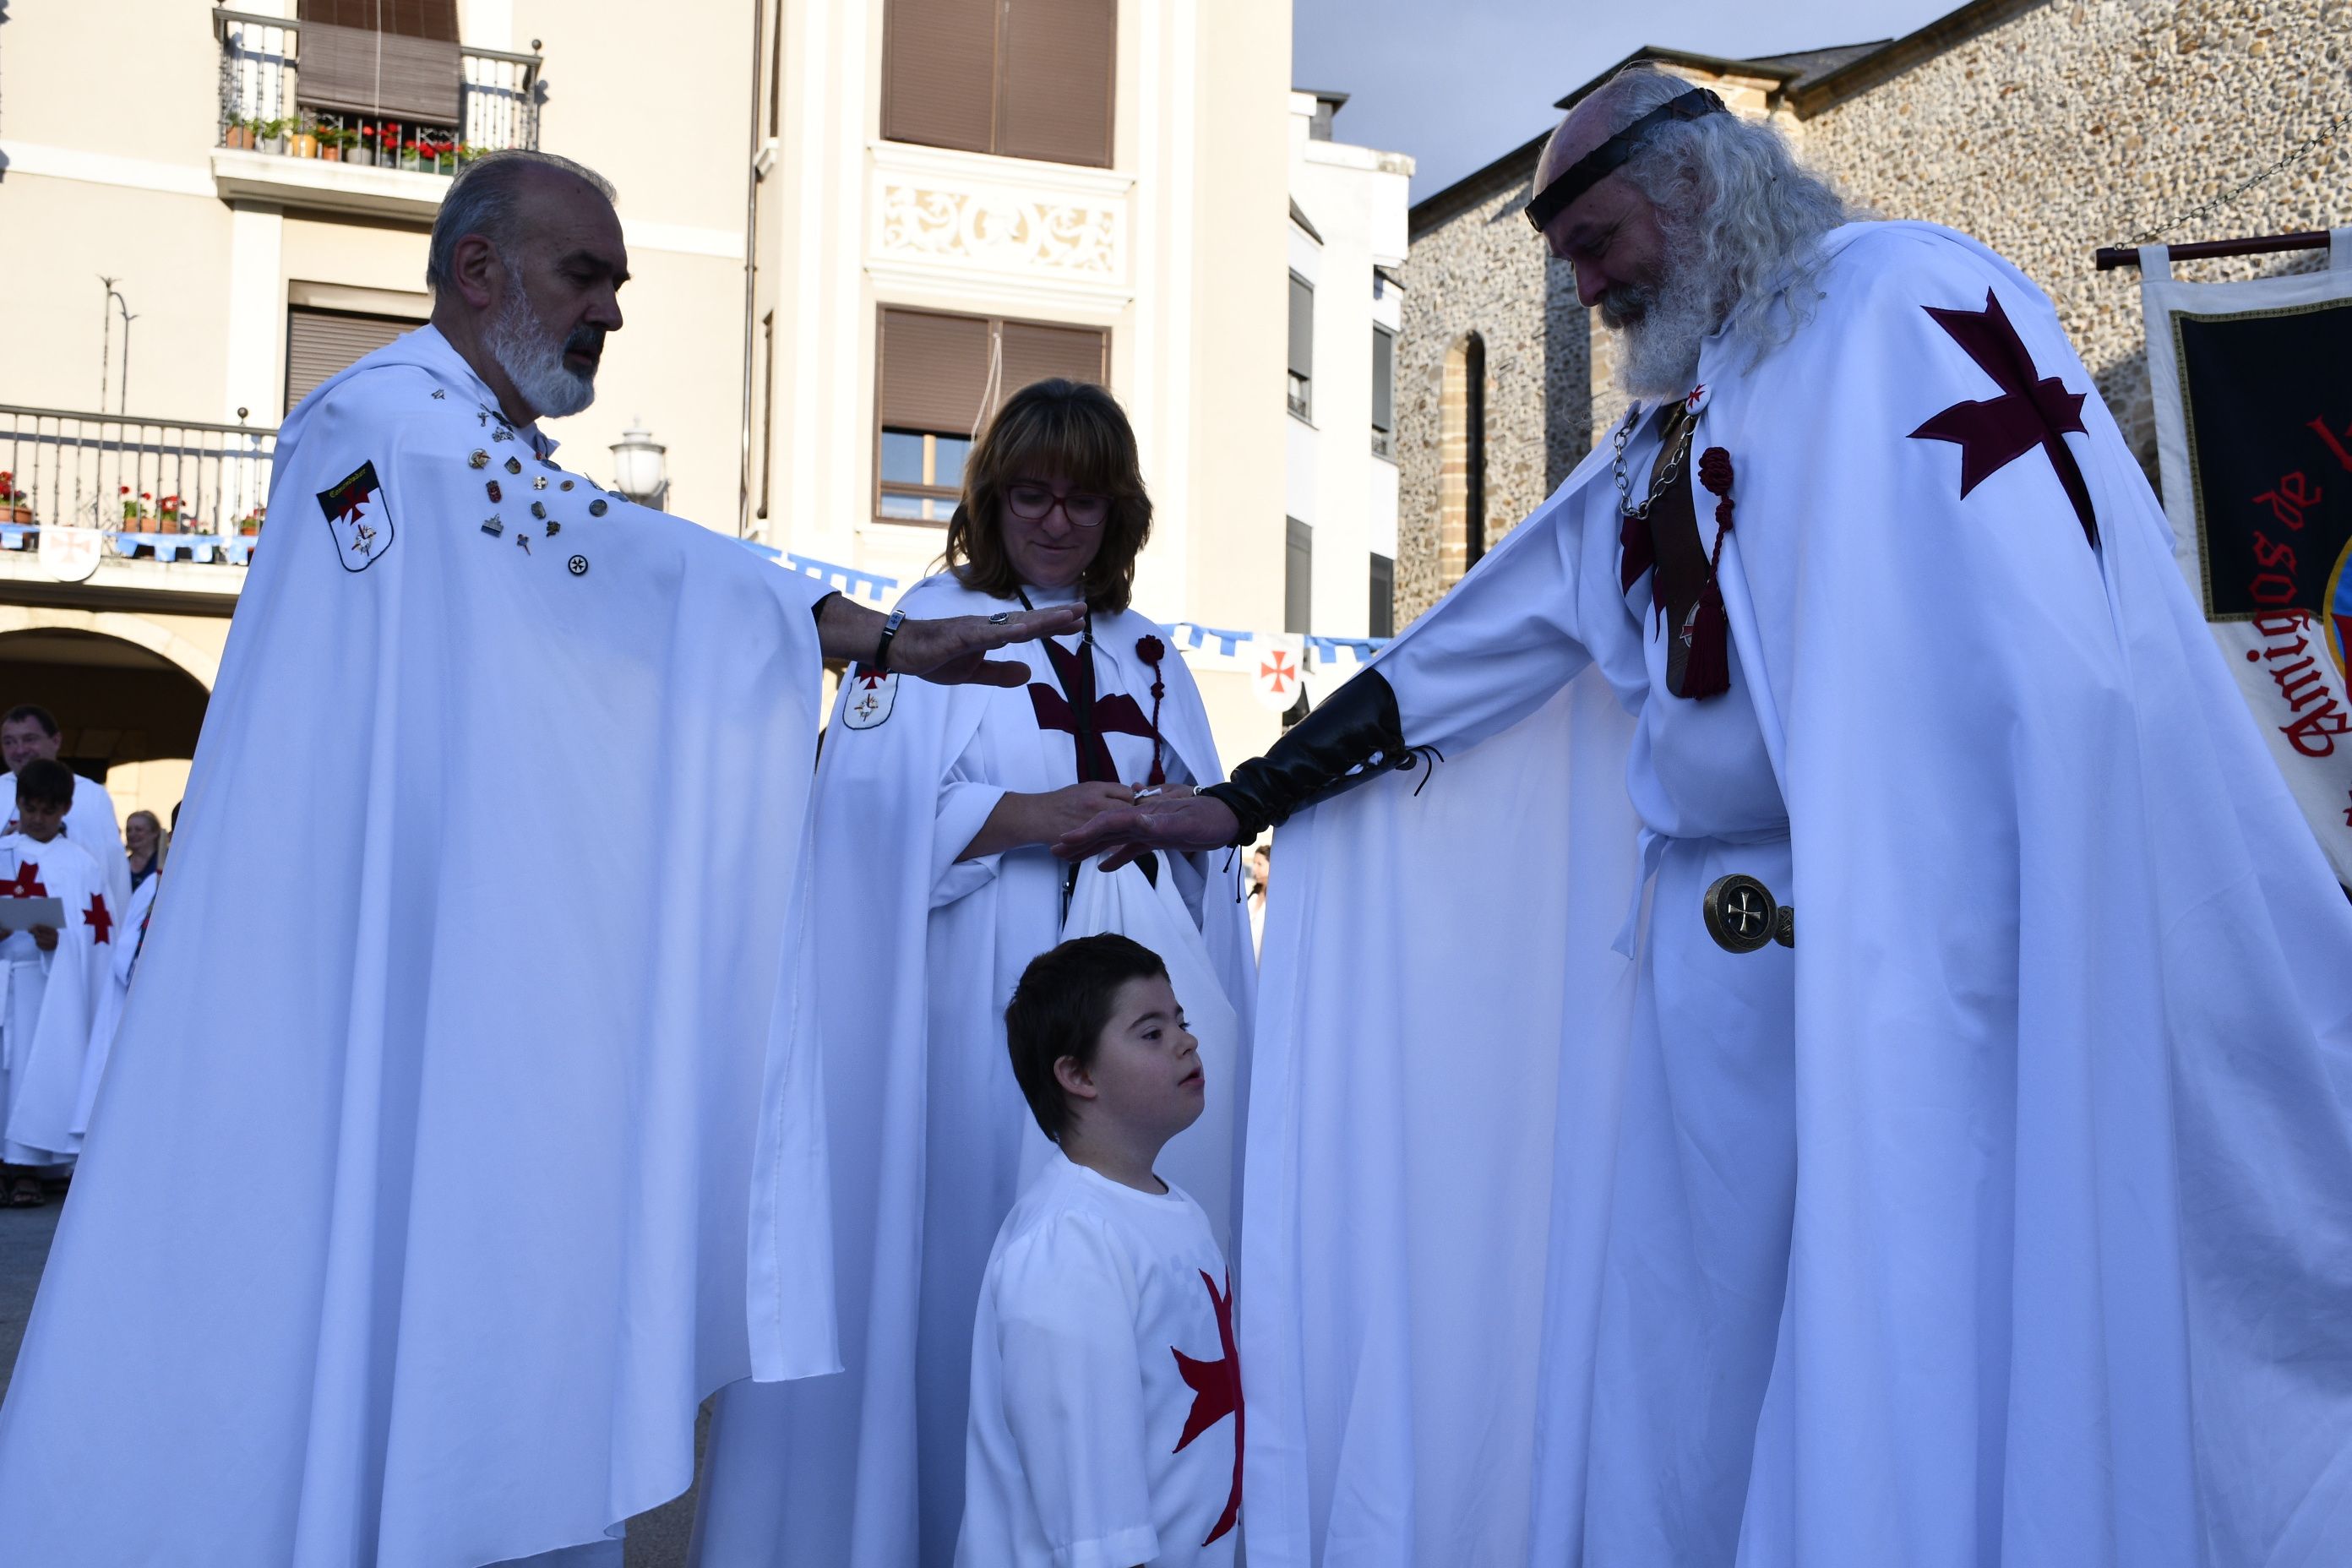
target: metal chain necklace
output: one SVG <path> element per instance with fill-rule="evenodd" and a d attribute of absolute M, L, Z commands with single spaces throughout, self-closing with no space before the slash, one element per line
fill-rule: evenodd
<path fill-rule="evenodd" d="M 1613 476 L 1623 516 L 1645 521 L 1655 501 L 1674 482 L 1686 457 L 1696 428 L 1696 419 L 1685 419 L 1673 439 L 1673 444 L 1655 468 L 1649 491 L 1637 507 L 1632 500 L 1632 489 L 1626 468 L 1625 450 L 1642 411 L 1638 405 L 1620 426 L 1614 436 Z"/>

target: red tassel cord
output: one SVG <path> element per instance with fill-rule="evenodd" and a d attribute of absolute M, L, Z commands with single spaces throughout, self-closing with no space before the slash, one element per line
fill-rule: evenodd
<path fill-rule="evenodd" d="M 1165 655 L 1165 644 L 1156 637 L 1148 635 L 1139 639 L 1136 649 L 1138 656 L 1152 669 L 1153 680 L 1150 689 L 1152 707 L 1150 719 L 1150 726 L 1154 745 L 1152 761 L 1149 773 L 1148 786 L 1156 787 L 1165 784 L 1164 743 L 1160 728 L 1160 707 L 1165 689 L 1160 664 Z"/>
<path fill-rule="evenodd" d="M 1710 557 L 1707 579 L 1682 632 L 1687 649 L 1682 695 L 1690 700 L 1720 694 L 1729 688 L 1728 623 L 1717 577 L 1724 541 L 1732 529 L 1733 505 L 1730 496 L 1734 475 L 1728 451 L 1717 446 L 1703 452 L 1697 471 L 1701 485 L 1719 499 L 1714 514 L 1720 528 Z"/>

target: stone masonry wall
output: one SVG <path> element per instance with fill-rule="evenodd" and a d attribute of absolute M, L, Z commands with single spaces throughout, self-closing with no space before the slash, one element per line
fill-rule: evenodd
<path fill-rule="evenodd" d="M 2252 175 L 2352 109 L 2352 5 L 2346 0 L 2049 0 L 1797 126 L 1801 155 L 1879 216 L 1931 219 L 1971 233 L 2017 265 L 2044 289 L 2153 479 L 2155 438 L 2136 269 L 2096 272 L 2092 252 L 2170 221 Z M 2311 229 L 2352 222 L 2352 126 L 2232 205 L 2181 227 L 2177 241 Z M 2322 266 L 2324 252 L 2176 264 L 2176 277 L 2202 281 L 2269 275 Z"/>
<path fill-rule="evenodd" d="M 1423 611 L 1451 584 L 1440 557 L 1460 558 L 1460 540 L 1447 552 L 1440 536 L 1445 476 L 1442 475 L 1446 363 L 1472 331 L 1485 342 L 1486 542 L 1490 546 L 1538 504 L 1587 447 L 1589 364 L 1585 321 L 1565 268 L 1551 263 L 1519 213 L 1528 196 L 1521 180 L 1417 239 L 1399 276 L 1404 287 L 1397 374 L 1400 492 L 1396 599 L 1400 626 Z"/>
<path fill-rule="evenodd" d="M 1878 216 L 1936 220 L 1971 233 L 2013 261 L 2051 294 L 2067 329 L 2152 478 L 2155 445 L 2136 270 L 2095 271 L 2092 251 L 2170 222 L 2246 179 L 2352 109 L 2352 0 L 2046 0 L 1802 121 L 1783 109 L 1773 116 L 1806 160 Z M 1399 354 L 1401 495 L 1397 601 L 1400 625 L 1428 606 L 1448 584 L 1439 563 L 1439 390 L 1446 351 L 1472 329 L 1484 334 L 1487 366 L 1487 542 L 1529 510 L 1589 447 L 1594 405 L 1609 408 L 1607 333 L 1594 343 L 1566 268 L 1549 262 L 1516 212 L 1527 198 L 1524 175 L 1510 188 L 1417 237 L 1402 275 L 1408 287 Z M 2176 242 L 2352 224 L 2352 126 L 2231 205 L 2180 226 Z M 2322 266 L 2318 252 L 2176 265 L 2177 275 L 2198 281 L 2262 276 Z"/>

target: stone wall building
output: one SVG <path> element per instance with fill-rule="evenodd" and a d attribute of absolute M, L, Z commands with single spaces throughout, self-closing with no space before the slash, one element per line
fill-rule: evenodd
<path fill-rule="evenodd" d="M 2043 287 L 2153 477 L 2154 438 L 2136 271 L 2096 272 L 2093 251 L 2171 223 L 2249 179 L 2352 110 L 2352 0 L 1975 0 L 1905 38 L 1740 61 L 1664 48 L 1636 53 L 1717 90 L 1736 111 L 1769 118 L 1855 203 L 1883 216 L 1935 220 L 1969 231 L 2008 257 Z M 1397 586 L 1400 624 L 1425 608 L 1579 461 L 1624 404 L 1612 385 L 1610 338 L 1576 302 L 1570 269 L 1549 259 L 1521 217 L 1543 134 L 1413 206 L 1399 374 L 1400 534 Z M 2345 130 L 2231 204 L 2180 227 L 2176 241 L 2322 228 L 2352 221 L 2352 130 Z M 2322 258 L 2308 252 L 2182 265 L 2180 277 L 2214 280 L 2309 268 Z M 1614 66 L 1559 101 L 1565 109 L 1615 71 Z"/>

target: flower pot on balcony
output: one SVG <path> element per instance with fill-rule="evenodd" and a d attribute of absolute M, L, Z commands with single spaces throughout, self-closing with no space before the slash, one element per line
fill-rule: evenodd
<path fill-rule="evenodd" d="M 287 138 L 282 134 L 278 136 L 264 138 L 259 142 L 258 150 L 274 154 L 283 155 L 287 151 Z"/>
<path fill-rule="evenodd" d="M 409 172 L 422 172 L 422 161 L 417 153 L 404 150 L 400 153 L 399 169 Z"/>
<path fill-rule="evenodd" d="M 17 503 L 0 507 L 0 522 L 20 525 L 32 523 L 35 520 L 33 509 L 29 504 Z"/>
<path fill-rule="evenodd" d="M 290 155 L 300 158 L 316 158 L 320 148 L 315 135 L 307 132 L 298 132 L 289 137 L 289 149 Z"/>
<path fill-rule="evenodd" d="M 255 138 L 252 129 L 244 123 L 232 123 L 224 130 L 223 147 L 233 149 L 252 149 L 255 143 Z"/>
<path fill-rule="evenodd" d="M 344 161 L 360 166 L 373 166 L 377 161 L 374 148 L 369 143 L 362 142 L 351 146 L 343 151 Z"/>
<path fill-rule="evenodd" d="M 318 153 L 319 161 L 329 162 L 341 162 L 343 157 L 343 150 L 339 144 L 329 142 L 322 142 Z"/>

